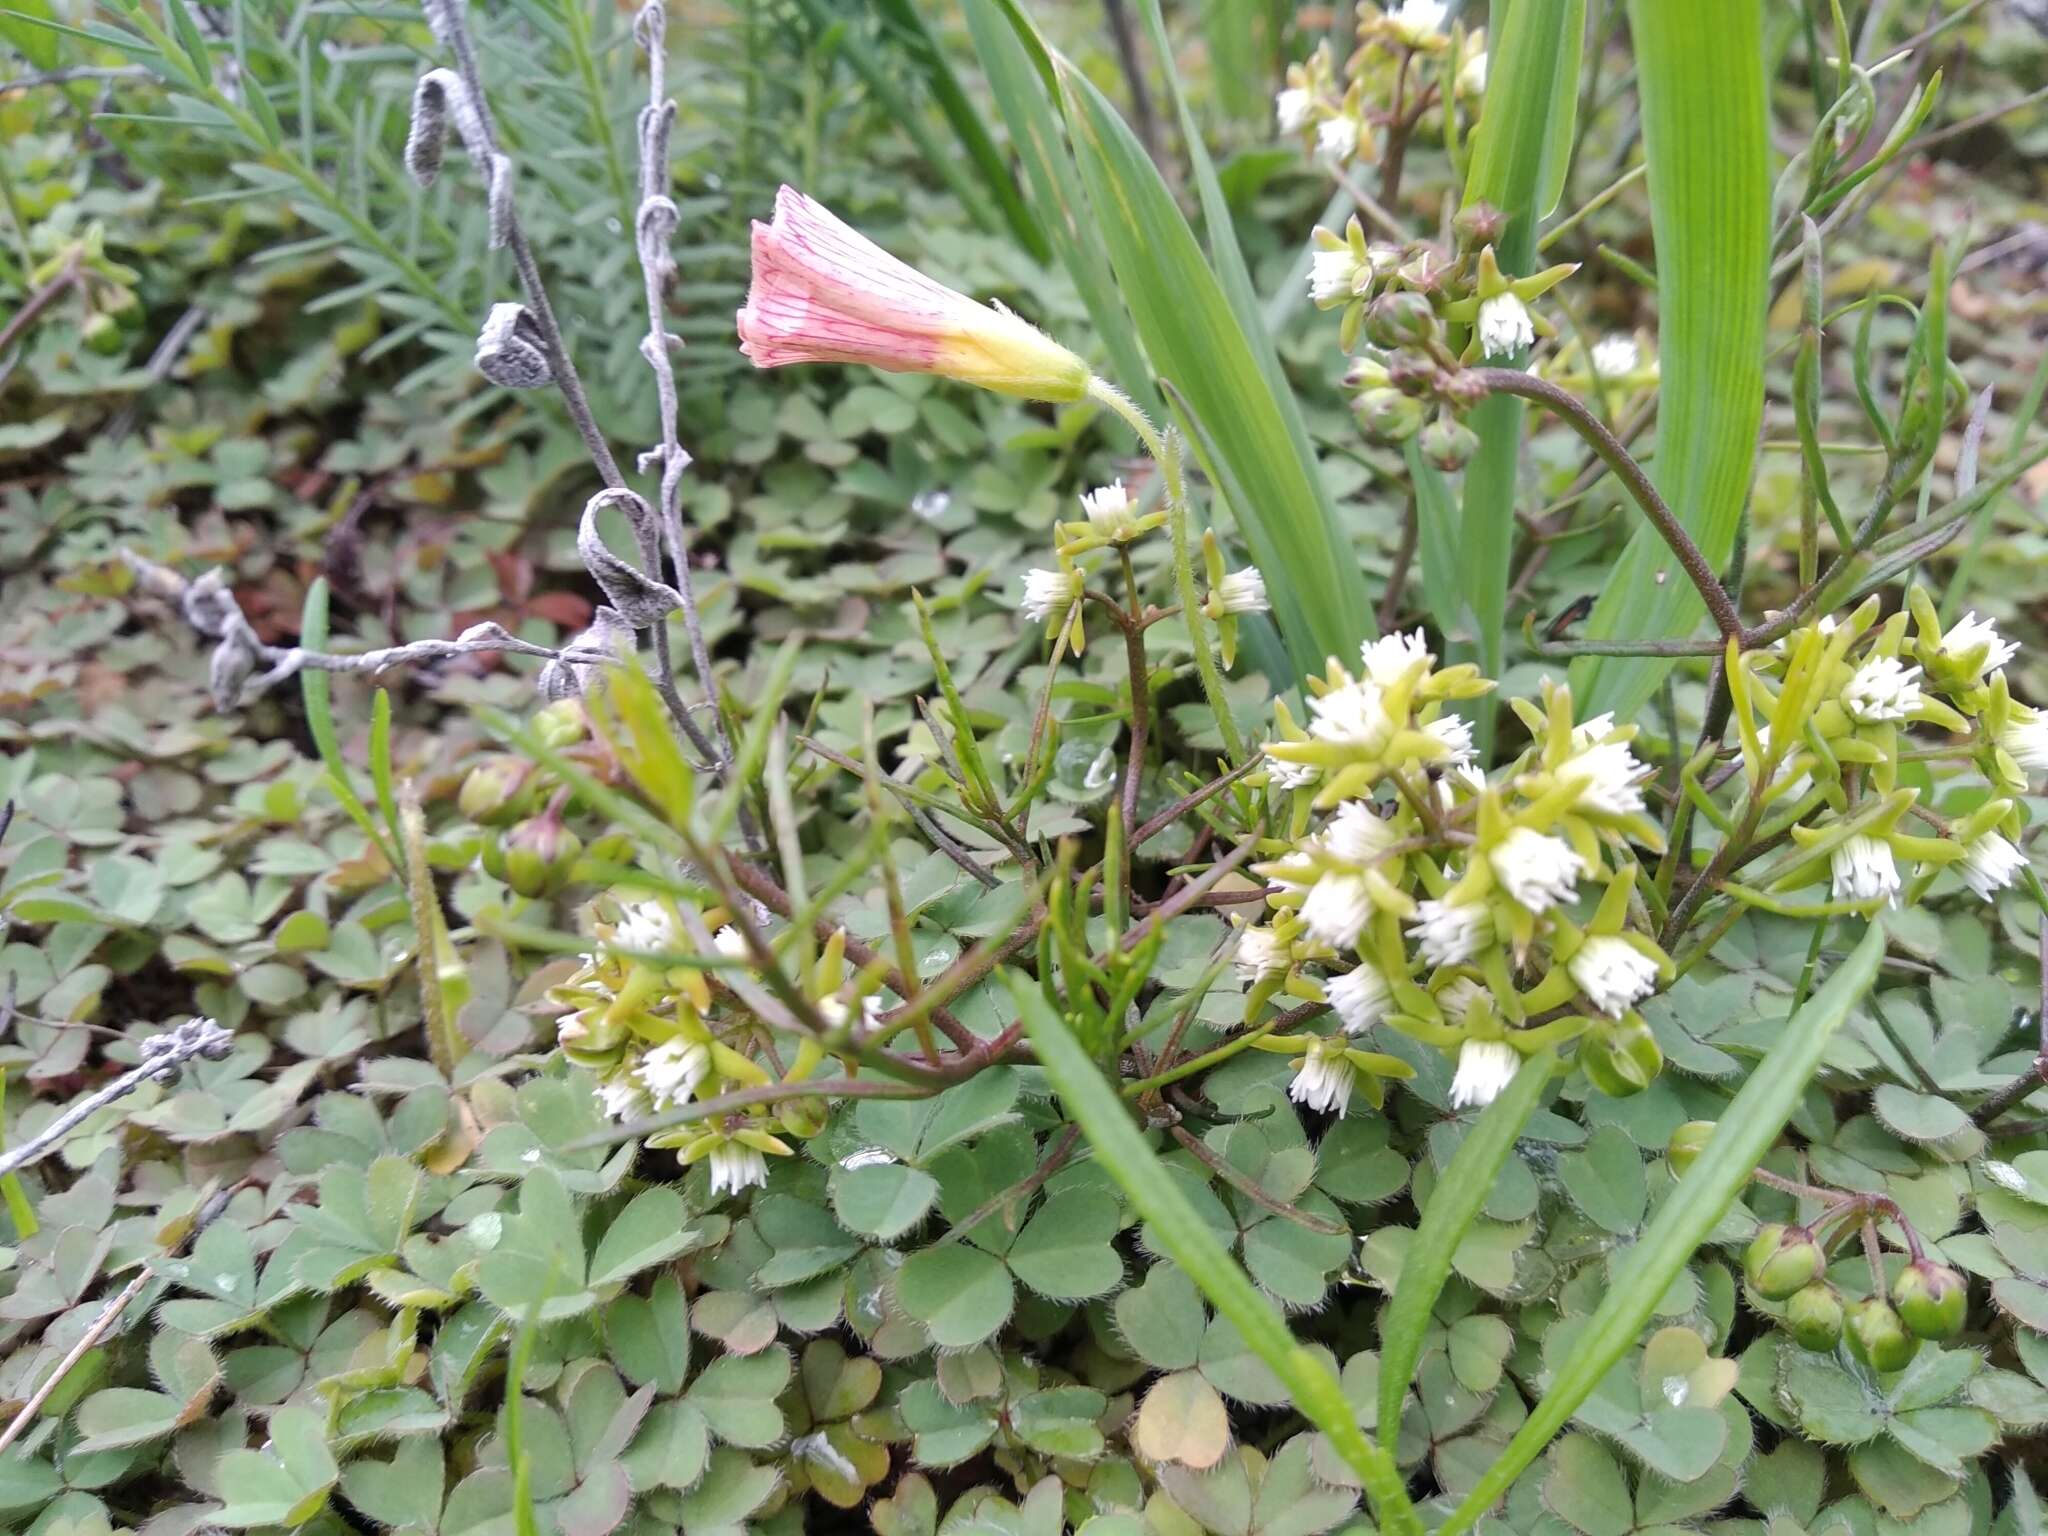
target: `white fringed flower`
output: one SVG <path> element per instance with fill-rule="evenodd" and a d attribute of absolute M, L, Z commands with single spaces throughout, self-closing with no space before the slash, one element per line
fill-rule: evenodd
<path fill-rule="evenodd" d="M 721 926 L 713 935 L 713 947 L 720 955 L 730 959 L 743 960 L 750 955 L 749 945 L 743 933 L 733 923 Z"/>
<path fill-rule="evenodd" d="M 2026 858 L 2013 843 L 1997 831 L 1988 831 L 1967 844 L 1958 872 L 1964 882 L 1980 899 L 1990 902 L 1998 891 L 2012 884 L 2020 871 L 2026 867 Z"/>
<path fill-rule="evenodd" d="M 1489 358 L 1508 356 L 1531 347 L 1536 339 L 1533 318 L 1522 300 L 1509 291 L 1483 301 L 1478 312 L 1477 329 L 1483 352 Z"/>
<path fill-rule="evenodd" d="M 2016 709 L 1999 732 L 1998 745 L 2011 756 L 2021 769 L 2032 772 L 2048 771 L 2048 716 L 2030 709 L 2024 710 Z"/>
<path fill-rule="evenodd" d="M 1513 828 L 1487 856 L 1494 873 L 1510 896 L 1528 911 L 1540 915 L 1554 905 L 1571 899 L 1577 880 L 1585 871 L 1584 861 L 1564 839 L 1522 827 Z"/>
<path fill-rule="evenodd" d="M 1366 677 L 1383 688 L 1394 684 L 1418 661 L 1426 662 L 1432 659 L 1423 631 L 1419 628 L 1407 635 L 1396 631 L 1364 643 L 1361 647 L 1361 656 Z"/>
<path fill-rule="evenodd" d="M 1256 567 L 1249 566 L 1227 574 L 1213 591 L 1223 614 L 1247 614 L 1267 611 L 1270 606 L 1264 577 Z"/>
<path fill-rule="evenodd" d="M 1639 813 L 1646 808 L 1641 784 L 1651 771 L 1633 753 L 1627 741 L 1610 741 L 1584 746 L 1558 769 L 1559 779 L 1582 779 L 1579 803 L 1596 813 L 1619 816 Z"/>
<path fill-rule="evenodd" d="M 1416 939 L 1424 962 L 1432 967 L 1464 963 L 1476 955 L 1481 947 L 1489 915 L 1483 905 L 1436 899 L 1426 899 L 1418 903 L 1415 917 L 1407 929 Z"/>
<path fill-rule="evenodd" d="M 1136 520 L 1130 498 L 1122 480 L 1118 479 L 1110 484 L 1081 494 L 1080 500 L 1088 521 L 1094 532 L 1106 538 L 1116 538 L 1130 533 Z"/>
<path fill-rule="evenodd" d="M 1610 935 L 1590 935 L 1568 964 L 1569 975 L 1589 1000 L 1607 1016 L 1617 1019 L 1654 990 L 1658 970 L 1657 963 L 1620 937 Z"/>
<path fill-rule="evenodd" d="M 1321 847 L 1333 858 L 1356 864 L 1372 863 L 1399 840 L 1399 832 L 1364 801 L 1347 801 L 1339 807 L 1320 836 Z"/>
<path fill-rule="evenodd" d="M 636 1075 L 658 1109 L 672 1107 L 686 1102 L 709 1073 L 710 1061 L 708 1048 L 701 1043 L 676 1039 L 654 1047 L 645 1053 L 636 1069 Z"/>
<path fill-rule="evenodd" d="M 1835 849 L 1831 857 L 1831 895 L 1837 901 L 1863 902 L 1882 899 L 1889 905 L 1896 905 L 1901 879 L 1893 852 L 1888 842 L 1856 834 Z"/>
<path fill-rule="evenodd" d="M 1481 50 L 1470 55 L 1460 66 L 1455 85 L 1458 94 L 1468 99 L 1483 98 L 1488 78 L 1489 60 L 1487 51 Z"/>
<path fill-rule="evenodd" d="M 1268 755 L 1264 760 L 1264 769 L 1269 781 L 1274 787 L 1290 790 L 1302 787 L 1314 782 L 1320 771 L 1315 764 L 1288 761 Z"/>
<path fill-rule="evenodd" d="M 1348 1034 L 1362 1033 L 1383 1018 L 1392 996 L 1387 979 L 1377 967 L 1369 962 L 1361 962 L 1355 969 L 1329 981 L 1326 987 L 1328 1001 Z"/>
<path fill-rule="evenodd" d="M 1347 302 L 1355 296 L 1357 280 L 1364 270 L 1349 246 L 1345 245 L 1335 250 L 1316 250 L 1312 254 L 1308 280 L 1312 301 L 1320 308 L 1330 308 Z"/>
<path fill-rule="evenodd" d="M 1305 88 L 1289 87 L 1278 92 L 1275 97 L 1275 113 L 1279 132 L 1283 134 L 1298 133 L 1307 126 L 1313 110 L 1314 100 L 1312 93 Z"/>
<path fill-rule="evenodd" d="M 766 1159 L 761 1151 L 734 1140 L 728 1140 L 712 1148 L 708 1155 L 713 1199 L 725 1194 L 737 1195 L 748 1189 L 765 1185 L 767 1178 Z"/>
<path fill-rule="evenodd" d="M 1349 161 L 1356 153 L 1359 139 L 1359 125 L 1356 119 L 1341 114 L 1325 120 L 1318 128 L 1316 143 L 1318 156 L 1329 163 L 1341 165 Z"/>
<path fill-rule="evenodd" d="M 1081 595 L 1082 579 L 1076 571 L 1035 568 L 1026 572 L 1024 579 L 1024 593 L 1020 605 L 1025 617 L 1035 621 L 1046 621 L 1066 614 Z"/>
<path fill-rule="evenodd" d="M 628 1075 L 623 1074 L 597 1083 L 595 1092 L 601 1109 L 607 1118 L 614 1120 L 625 1120 L 646 1114 L 654 1107 L 643 1089 Z"/>
<path fill-rule="evenodd" d="M 1291 946 L 1283 941 L 1269 928 L 1248 926 L 1239 931 L 1237 944 L 1232 958 L 1240 979 L 1249 985 L 1263 978 L 1284 973 L 1291 963 Z"/>
<path fill-rule="evenodd" d="M 1873 724 L 1903 720 L 1921 706 L 1920 667 L 1905 667 L 1895 656 L 1876 656 L 1857 670 L 1843 690 L 1841 700 L 1844 710 L 1859 724 Z"/>
<path fill-rule="evenodd" d="M 1381 688 L 1367 678 L 1336 687 L 1310 701 L 1313 718 L 1309 733 L 1318 740 L 1376 753 L 1386 745 L 1396 726 L 1387 714 Z"/>
<path fill-rule="evenodd" d="M 1461 1045 L 1450 1095 L 1450 1104 L 1455 1109 L 1484 1106 L 1491 1103 L 1513 1081 L 1522 1060 L 1512 1046 L 1503 1041 L 1468 1040 Z"/>
<path fill-rule="evenodd" d="M 658 900 L 648 899 L 626 904 L 613 928 L 612 942 L 620 948 L 640 952 L 657 953 L 678 951 L 685 945 L 677 919 L 671 910 Z"/>
<path fill-rule="evenodd" d="M 1373 907 L 1364 878 L 1354 874 L 1331 873 L 1324 875 L 1315 882 L 1300 910 L 1300 916 L 1311 937 L 1318 942 L 1340 950 L 1353 947 L 1372 916 Z"/>
<path fill-rule="evenodd" d="M 1343 1117 L 1354 1084 L 1355 1068 L 1343 1053 L 1343 1042 L 1339 1039 L 1318 1039 L 1299 1060 L 1297 1070 L 1288 1090 L 1290 1098 L 1311 1110 Z"/>
<path fill-rule="evenodd" d="M 1446 1019 L 1455 1024 L 1465 1025 L 1475 1004 L 1488 995 L 1486 988 L 1473 977 L 1460 975 L 1456 977 L 1434 994 L 1434 1000 Z"/>
<path fill-rule="evenodd" d="M 1948 629 L 1941 642 L 1940 650 L 1946 660 L 1959 664 L 1971 659 L 1971 653 L 1982 647 L 1983 654 L 1971 675 L 1979 678 L 2008 664 L 2018 652 L 2018 643 L 2000 637 L 1992 619 L 1979 619 L 1972 610 Z"/>
<path fill-rule="evenodd" d="M 1614 335 L 1601 339 L 1591 350 L 1591 359 L 1594 370 L 1602 377 L 1610 379 L 1634 373 L 1640 365 L 1641 359 L 1639 347 L 1633 338 L 1625 335 Z"/>
<path fill-rule="evenodd" d="M 1400 4 L 1388 13 L 1388 22 L 1399 40 L 1411 46 L 1420 46 L 1441 30 L 1448 7 L 1444 0 L 1401 0 Z"/>
<path fill-rule="evenodd" d="M 1442 744 L 1446 752 L 1449 766 L 1455 770 L 1468 768 L 1473 749 L 1473 734 L 1471 722 L 1461 715 L 1444 714 L 1422 726 L 1421 730 Z"/>

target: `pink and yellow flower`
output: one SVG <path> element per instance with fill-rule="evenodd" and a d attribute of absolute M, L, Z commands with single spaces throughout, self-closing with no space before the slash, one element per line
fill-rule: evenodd
<path fill-rule="evenodd" d="M 785 185 L 778 191 L 773 221 L 752 224 L 753 285 L 737 318 L 742 353 L 761 369 L 806 362 L 861 363 L 888 371 L 936 374 L 1005 394 L 1059 402 L 1079 401 L 1086 394 L 1091 373 L 1081 359 L 1005 308 L 976 303 L 895 258 L 811 199 Z"/>

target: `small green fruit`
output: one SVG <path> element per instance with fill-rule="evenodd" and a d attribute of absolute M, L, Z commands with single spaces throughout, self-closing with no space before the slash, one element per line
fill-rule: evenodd
<path fill-rule="evenodd" d="M 547 747 L 557 750 L 580 743 L 588 736 L 588 718 L 580 698 L 561 699 L 537 712 L 532 721 L 534 735 Z"/>
<path fill-rule="evenodd" d="M 1941 1341 L 1955 1337 L 1963 1328 L 1968 1300 L 1966 1281 L 1954 1269 L 1922 1258 L 1908 1265 L 1892 1288 L 1893 1301 L 1900 1317 L 1913 1334 L 1924 1340 Z"/>
<path fill-rule="evenodd" d="M 1364 392 L 1353 406 L 1364 430 L 1376 440 L 1392 443 L 1404 440 L 1420 429 L 1427 407 L 1423 401 L 1403 394 L 1392 388 L 1376 388 Z"/>
<path fill-rule="evenodd" d="M 1364 323 L 1367 336 L 1376 345 L 1389 349 L 1426 341 L 1437 335 L 1439 324 L 1433 306 L 1420 294 L 1405 289 L 1382 294 L 1367 305 Z"/>
<path fill-rule="evenodd" d="M 562 889 L 581 850 L 581 840 L 552 815 L 542 815 L 517 824 L 502 839 L 503 880 L 518 894 L 529 897 L 546 896 Z"/>
<path fill-rule="evenodd" d="M 1794 1293 L 1787 1303 L 1785 1320 L 1788 1331 L 1803 1348 L 1816 1351 L 1831 1351 L 1842 1336 L 1845 1312 L 1839 1293 L 1827 1282 L 1815 1282 Z"/>
<path fill-rule="evenodd" d="M 1909 1331 L 1897 1310 L 1886 1300 L 1873 1296 L 1852 1303 L 1847 1311 L 1846 1336 L 1853 1356 L 1875 1371 L 1888 1372 L 1903 1369 L 1915 1356 L 1921 1341 Z"/>
<path fill-rule="evenodd" d="M 1684 1123 L 1674 1131 L 1667 1146 L 1667 1160 L 1675 1174 L 1683 1175 L 1706 1147 L 1717 1127 L 1714 1121 L 1696 1120 Z"/>
<path fill-rule="evenodd" d="M 1771 1223 L 1761 1227 L 1744 1256 L 1745 1277 L 1758 1294 L 1770 1300 L 1784 1300 L 1824 1277 L 1826 1266 L 1825 1254 L 1811 1232 L 1806 1227 Z"/>
<path fill-rule="evenodd" d="M 1461 470 L 1469 463 L 1479 444 L 1478 436 L 1472 429 L 1449 415 L 1440 415 L 1420 433 L 1419 444 L 1424 458 L 1436 468 L 1447 473 Z"/>
<path fill-rule="evenodd" d="M 1664 1056 L 1647 1024 L 1633 1020 L 1583 1037 L 1578 1054 L 1579 1063 L 1594 1086 L 1611 1097 L 1628 1097 L 1643 1090 L 1661 1073 Z"/>
<path fill-rule="evenodd" d="M 498 755 L 478 764 L 465 778 L 458 795 L 458 806 L 466 818 L 483 825 L 505 825 L 517 819 L 530 800 L 527 790 L 532 768 L 525 760 L 509 755 Z"/>
<path fill-rule="evenodd" d="M 127 344 L 117 320 L 105 313 L 95 313 L 85 323 L 82 330 L 82 338 L 87 348 L 98 355 L 109 356 L 120 352 Z"/>

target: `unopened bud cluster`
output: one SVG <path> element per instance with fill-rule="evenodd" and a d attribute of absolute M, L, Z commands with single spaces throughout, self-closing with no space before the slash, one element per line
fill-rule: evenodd
<path fill-rule="evenodd" d="M 1912 1361 L 1922 1342 L 1952 1340 L 1962 1329 L 1967 1313 L 1967 1286 L 1960 1273 L 1917 1252 L 1886 1291 L 1882 1284 L 1871 1294 L 1848 1299 L 1828 1277 L 1827 1248 L 1836 1238 L 1853 1229 L 1863 1212 L 1862 1201 L 1848 1196 L 1811 1228 L 1773 1222 L 1761 1226 L 1744 1254 L 1744 1276 L 1751 1290 L 1766 1302 L 1782 1303 L 1782 1324 L 1795 1341 L 1808 1350 L 1830 1351 L 1846 1340 L 1851 1354 L 1873 1371 L 1899 1371 Z"/>
<path fill-rule="evenodd" d="M 1332 658 L 1324 675 L 1309 678 L 1309 721 L 1301 727 L 1282 703 L 1264 769 L 1270 788 L 1291 793 L 1289 827 L 1254 870 L 1268 882 L 1266 920 L 1241 929 L 1234 958 L 1247 989 L 1246 1022 L 1280 997 L 1327 1004 L 1335 1022 L 1331 1033 L 1264 1036 L 1255 1045 L 1298 1057 L 1292 1095 L 1312 1108 L 1340 1111 L 1357 1083 L 1378 1103 L 1378 1078 L 1409 1074 L 1401 1061 L 1358 1048 L 1358 1039 L 1383 1026 L 1439 1049 L 1456 1063 L 1449 1099 L 1458 1108 L 1490 1103 L 1534 1050 L 1577 1040 L 1577 1061 L 1594 1084 L 1614 1096 L 1637 1092 L 1660 1072 L 1663 1056 L 1636 1006 L 1672 974 L 1637 895 L 1637 849 L 1660 849 L 1662 834 L 1646 814 L 1642 787 L 1650 772 L 1630 747 L 1635 732 L 1604 715 L 1577 721 L 1569 689 L 1546 683 L 1541 704 L 1514 701 L 1531 737 L 1522 755 L 1489 777 L 1473 766 L 1471 723 L 1452 708 L 1493 688 L 1471 665 L 1439 667 L 1419 632 L 1366 643 L 1356 674 Z"/>
<path fill-rule="evenodd" d="M 1304 63 L 1290 66 L 1274 104 L 1276 125 L 1281 135 L 1299 138 L 1305 152 L 1334 172 L 1379 160 L 1382 143 L 1392 135 L 1421 131 L 1444 111 L 1447 100 L 1475 110 L 1484 96 L 1487 68 L 1485 33 L 1448 23 L 1450 7 L 1442 0 L 1391 0 L 1386 6 L 1361 5 L 1357 33 L 1359 44 L 1339 73 L 1326 49 L 1320 49 Z"/>

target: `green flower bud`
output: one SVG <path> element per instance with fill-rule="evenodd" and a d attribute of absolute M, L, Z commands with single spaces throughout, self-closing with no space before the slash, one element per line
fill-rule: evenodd
<path fill-rule="evenodd" d="M 1438 469 L 1447 473 L 1463 469 L 1470 461 L 1478 446 L 1478 438 L 1474 431 L 1451 415 L 1440 414 L 1420 433 L 1419 444 L 1424 458 Z"/>
<path fill-rule="evenodd" d="M 1377 345 L 1389 349 L 1427 341 L 1437 336 L 1439 324 L 1434 310 L 1427 299 L 1418 293 L 1402 290 L 1382 294 L 1367 304 L 1364 323 L 1367 338 Z"/>
<path fill-rule="evenodd" d="M 1426 398 L 1434 392 L 1442 371 L 1434 360 L 1424 353 L 1410 349 L 1401 349 L 1391 354 L 1386 367 L 1387 383 L 1404 394 Z"/>
<path fill-rule="evenodd" d="M 1643 1090 L 1661 1073 L 1664 1057 L 1648 1025 L 1631 1015 L 1630 1020 L 1606 1030 L 1587 1035 L 1581 1042 L 1577 1060 L 1594 1086 L 1611 1097 L 1627 1097 Z"/>
<path fill-rule="evenodd" d="M 1913 1334 L 1924 1340 L 1941 1341 L 1953 1338 L 1961 1331 L 1966 1316 L 1968 1300 L 1966 1281 L 1955 1270 L 1924 1258 L 1907 1265 L 1892 1289 L 1893 1300 L 1900 1318 Z"/>
<path fill-rule="evenodd" d="M 1353 361 L 1346 371 L 1343 382 L 1347 389 L 1354 391 L 1388 387 L 1389 371 L 1385 364 L 1373 358 L 1360 358 Z"/>
<path fill-rule="evenodd" d="M 1472 249 L 1493 244 L 1505 230 L 1508 218 L 1501 210 L 1486 202 L 1480 200 L 1463 209 L 1453 218 L 1452 229 L 1460 249 Z"/>
<path fill-rule="evenodd" d="M 144 310 L 133 290 L 126 288 L 114 288 L 101 294 L 98 302 L 102 312 L 112 317 L 123 330 L 132 333 L 140 327 L 144 318 Z"/>
<path fill-rule="evenodd" d="M 777 1120 L 785 1131 L 798 1138 L 808 1138 L 823 1131 L 829 1113 L 828 1106 L 822 1098 L 810 1097 L 784 1101 L 777 1111 Z"/>
<path fill-rule="evenodd" d="M 1712 1121 L 1696 1120 L 1684 1123 L 1674 1131 L 1667 1146 L 1666 1156 L 1674 1172 L 1681 1175 L 1689 1168 L 1706 1146 L 1715 1131 L 1716 1123 Z"/>
<path fill-rule="evenodd" d="M 1845 1312 L 1841 1299 L 1834 1287 L 1824 1282 L 1817 1282 L 1802 1288 L 1791 1296 L 1786 1307 L 1786 1326 L 1795 1341 L 1808 1350 L 1831 1351 L 1842 1336 Z"/>
<path fill-rule="evenodd" d="M 1826 1256 L 1811 1232 L 1804 1227 L 1771 1222 L 1761 1227 L 1745 1254 L 1744 1269 L 1749 1285 L 1768 1300 L 1784 1300 L 1825 1276 Z"/>
<path fill-rule="evenodd" d="M 1846 1336 L 1852 1355 L 1875 1371 L 1888 1372 L 1904 1369 L 1917 1352 L 1920 1340 L 1909 1331 L 1896 1309 L 1886 1300 L 1872 1296 L 1852 1303 L 1847 1310 Z"/>
<path fill-rule="evenodd" d="M 532 722 L 535 735 L 548 748 L 559 749 L 580 743 L 588 735 L 588 720 L 582 701 L 577 698 L 566 698 L 551 704 L 536 713 Z"/>
<path fill-rule="evenodd" d="M 530 798 L 525 792 L 531 772 L 530 765 L 522 759 L 509 755 L 497 755 L 479 764 L 465 777 L 458 796 L 458 806 L 466 818 L 484 825 L 503 825 L 519 818 Z"/>
<path fill-rule="evenodd" d="M 115 317 L 105 313 L 95 313 L 85 323 L 82 330 L 82 338 L 88 350 L 104 356 L 117 354 L 126 346 L 126 340 Z"/>
<path fill-rule="evenodd" d="M 1354 407 L 1363 428 L 1371 437 L 1384 442 L 1399 442 L 1414 434 L 1421 426 L 1427 408 L 1424 403 L 1390 388 L 1368 390 L 1359 397 Z"/>
<path fill-rule="evenodd" d="M 503 880 L 517 893 L 531 898 L 554 893 L 566 884 L 570 870 L 581 851 L 581 840 L 554 816 L 542 815 L 517 824 L 502 840 Z"/>

